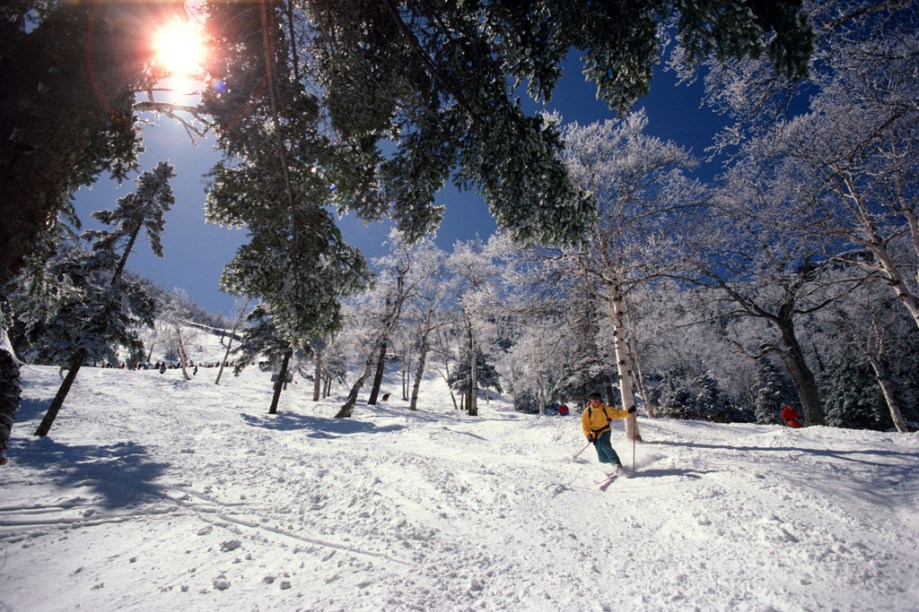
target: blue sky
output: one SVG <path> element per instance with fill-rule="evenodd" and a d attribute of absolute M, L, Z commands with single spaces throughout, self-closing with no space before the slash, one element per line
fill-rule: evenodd
<path fill-rule="evenodd" d="M 219 158 L 211 138 L 192 144 L 184 129 L 174 121 L 164 118 L 144 131 L 145 152 L 141 159 L 141 169 L 152 169 L 158 161 L 168 160 L 175 166 L 177 175 L 172 183 L 177 203 L 168 215 L 164 237 L 164 258 L 155 258 L 146 242 L 139 243 L 128 260 L 128 267 L 166 289 L 183 288 L 193 302 L 210 311 L 235 315 L 235 297 L 219 291 L 219 278 L 223 267 L 246 240 L 246 231 L 219 227 L 204 223 L 205 190 L 203 176 Z M 635 108 L 646 108 L 650 133 L 691 148 L 700 156 L 720 124 L 719 118 L 707 109 L 700 109 L 701 84 L 677 87 L 672 73 L 659 70 L 648 96 L 639 101 Z M 450 250 L 456 241 L 488 237 L 495 229 L 495 223 L 482 199 L 474 192 L 461 192 L 449 185 L 441 194 L 437 202 L 446 206 L 445 219 L 435 239 L 441 249 Z M 566 62 L 564 75 L 548 107 L 561 113 L 565 121 L 584 123 L 613 118 L 614 114 L 595 98 L 595 85 L 585 83 L 576 60 Z M 113 207 L 116 199 L 134 190 L 133 180 L 118 188 L 112 181 L 100 180 L 93 188 L 80 190 L 75 200 L 77 212 L 84 224 L 91 225 L 90 211 Z M 368 259 L 385 254 L 383 244 L 390 227 L 384 223 L 365 225 L 354 217 L 340 220 L 340 226 L 347 241 L 360 249 Z"/>

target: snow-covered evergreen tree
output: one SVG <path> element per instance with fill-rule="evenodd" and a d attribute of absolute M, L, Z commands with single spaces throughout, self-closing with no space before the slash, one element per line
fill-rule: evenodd
<path fill-rule="evenodd" d="M 769 358 L 763 358 L 757 361 L 757 367 L 751 391 L 754 397 L 754 415 L 758 424 L 776 424 L 781 423 L 780 409 L 786 404 L 791 402 L 791 398 L 788 394 L 787 385 L 782 378 L 780 372 Z"/>
<path fill-rule="evenodd" d="M 862 362 L 851 357 L 844 357 L 831 364 L 825 403 L 827 416 L 827 424 L 836 427 L 883 430 L 891 426 L 890 416 L 870 368 Z"/>
<path fill-rule="evenodd" d="M 291 360 L 294 356 L 295 350 L 286 336 L 277 327 L 265 304 L 258 304 L 246 317 L 250 325 L 244 332 L 241 342 L 233 352 L 236 356 L 236 364 L 233 372 L 238 376 L 241 371 L 252 364 L 257 364 L 261 368 L 272 372 L 273 392 L 268 414 L 276 414 L 281 393 L 286 386 L 289 376 Z M 305 350 L 298 350 L 302 354 L 305 359 Z"/>
<path fill-rule="evenodd" d="M 115 209 L 94 212 L 93 216 L 110 228 L 84 231 L 84 238 L 91 243 L 92 251 L 85 251 L 77 245 L 65 251 L 45 269 L 36 268 L 20 290 L 23 296 L 43 295 L 46 301 L 41 308 L 19 307 L 33 330 L 41 330 L 43 339 L 39 353 L 42 359 L 50 360 L 67 368 L 68 373 L 35 434 L 41 436 L 47 435 L 82 365 L 88 360 L 109 359 L 119 344 L 129 350 L 131 363 L 145 359 L 136 327 L 140 324 L 153 325 L 154 301 L 143 284 L 125 275 L 127 261 L 142 230 L 146 231 L 154 255 L 163 256 L 161 234 L 165 225 L 165 214 L 175 202 L 169 180 L 174 177 L 173 166 L 161 161 L 155 168 L 138 177 L 136 191 L 118 199 Z"/>

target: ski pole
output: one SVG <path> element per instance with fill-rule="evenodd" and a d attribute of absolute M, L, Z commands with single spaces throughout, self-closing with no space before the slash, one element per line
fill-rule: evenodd
<path fill-rule="evenodd" d="M 588 441 L 586 445 L 576 453 L 575 453 L 571 459 L 576 460 L 578 456 L 592 444 L 592 442 Z"/>
<path fill-rule="evenodd" d="M 637 427 L 637 417 L 633 412 L 632 418 L 635 419 L 635 425 L 632 437 L 633 444 L 632 467 L 632 471 L 635 472 L 635 468 L 636 458 L 635 460 L 636 452 L 636 446 L 638 434 Z"/>
<path fill-rule="evenodd" d="M 635 465 L 636 461 L 635 457 L 636 453 L 636 445 L 637 435 L 633 435 L 633 447 L 632 466 L 632 470 L 634 473 L 635 469 Z"/>

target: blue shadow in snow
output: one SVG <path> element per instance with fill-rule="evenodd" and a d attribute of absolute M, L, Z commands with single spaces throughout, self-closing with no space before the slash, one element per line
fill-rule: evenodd
<path fill-rule="evenodd" d="M 17 438 L 10 441 L 8 454 L 17 464 L 41 470 L 52 483 L 63 488 L 86 487 L 102 497 L 100 505 L 107 508 L 127 507 L 161 495 L 161 487 L 154 482 L 170 464 L 150 462 L 145 447 L 132 442 L 123 442 L 107 445 L 93 445 L 71 446 L 46 437 L 30 439 Z"/>
<path fill-rule="evenodd" d="M 14 427 L 25 421 L 38 420 L 42 418 L 47 409 L 50 404 L 51 400 L 47 400 L 21 399 L 15 417 L 15 422 Z"/>
<path fill-rule="evenodd" d="M 248 425 L 270 429 L 289 431 L 305 431 L 307 436 L 311 438 L 333 438 L 346 435 L 357 434 L 372 434 L 392 432 L 404 429 L 403 425 L 393 425 L 380 427 L 375 424 L 351 419 L 333 419 L 286 413 L 281 413 L 274 415 L 254 416 L 249 414 L 241 413 L 242 418 Z"/>

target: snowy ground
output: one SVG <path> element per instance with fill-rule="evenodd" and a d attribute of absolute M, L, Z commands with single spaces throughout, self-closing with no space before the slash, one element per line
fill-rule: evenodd
<path fill-rule="evenodd" d="M 636 446 L 637 470 L 600 492 L 594 484 L 602 472 L 592 448 L 574 462 L 571 455 L 584 445 L 577 417 L 518 415 L 503 401 L 483 402 L 477 419 L 455 413 L 444 388 L 433 381 L 424 387 L 420 411 L 409 414 L 392 385 L 393 398 L 378 407 L 358 406 L 351 420 L 334 420 L 344 389 L 334 401 L 312 402 L 308 383 L 293 385 L 282 397 L 279 415 L 268 416 L 269 374 L 251 370 L 214 386 L 215 370 L 203 369 L 188 383 L 177 370 L 132 372 L 84 367 L 48 439 L 31 436 L 60 381 L 56 368 L 27 366 L 23 370 L 24 394 L 6 466 L 0 469 L 0 605 L 1 611 L 126 610 L 518 610 L 757 610 L 919 611 L 919 517 L 919 436 L 816 428 L 793 430 L 776 426 L 724 425 L 639 419 L 644 442 Z M 619 423 L 613 443 L 628 465 L 633 456 Z"/>

